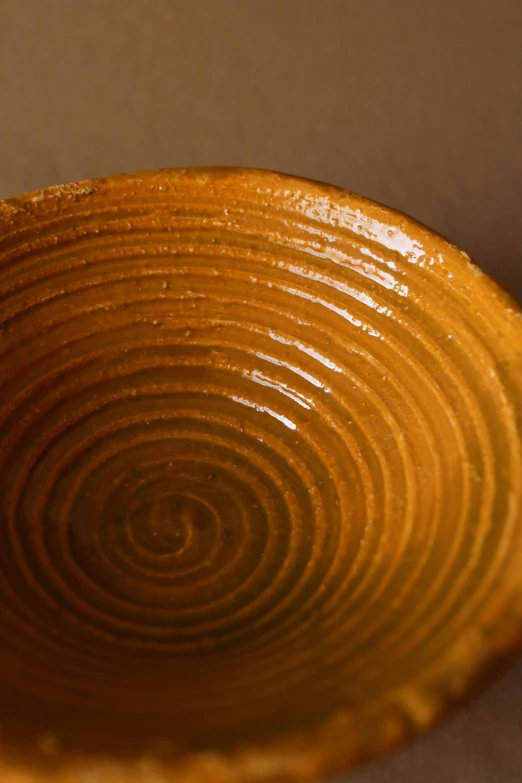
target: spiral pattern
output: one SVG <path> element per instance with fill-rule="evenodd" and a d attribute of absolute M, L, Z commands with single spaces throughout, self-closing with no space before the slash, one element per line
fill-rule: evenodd
<path fill-rule="evenodd" d="M 519 640 L 522 615 L 522 316 L 516 305 L 450 244 L 404 216 L 344 191 L 267 172 L 211 169 L 152 172 L 53 188 L 0 204 L 0 757 L 6 775 L 31 757 L 31 779 L 71 780 L 73 765 L 97 763 L 101 781 L 146 780 L 149 772 L 129 771 L 128 752 L 150 761 L 161 781 L 297 780 L 335 771 L 382 750 L 429 723 Z"/>

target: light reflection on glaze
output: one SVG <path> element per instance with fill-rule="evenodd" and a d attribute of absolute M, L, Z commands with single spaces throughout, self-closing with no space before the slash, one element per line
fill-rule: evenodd
<path fill-rule="evenodd" d="M 319 361 L 323 366 L 338 373 L 342 373 L 342 368 L 337 365 L 326 357 L 311 347 L 292 339 L 284 337 L 270 330 L 269 334 L 270 338 L 276 341 L 295 348 L 311 357 L 315 360 Z"/>
<path fill-rule="evenodd" d="M 306 401 L 303 396 L 291 391 L 287 386 L 280 381 L 275 381 L 265 376 L 258 369 L 253 371 L 246 371 L 243 373 L 243 377 L 253 380 L 254 382 L 275 390 L 291 399 L 305 409 L 310 410 L 311 408 L 311 400 Z"/>
<path fill-rule="evenodd" d="M 283 360 L 269 356 L 260 352 L 256 352 L 256 355 L 263 360 L 277 365 L 286 368 L 308 381 L 317 388 L 323 389 L 324 385 L 317 379 L 302 369 Z"/>
<path fill-rule="evenodd" d="M 297 428 L 296 424 L 283 415 L 276 412 L 268 407 L 259 405 L 248 399 L 234 395 L 232 395 L 231 399 L 240 404 L 253 409 L 261 413 L 267 414 L 278 421 L 282 423 L 291 430 L 296 430 Z"/>

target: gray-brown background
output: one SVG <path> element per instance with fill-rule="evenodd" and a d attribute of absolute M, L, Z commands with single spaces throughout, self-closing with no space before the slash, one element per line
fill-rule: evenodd
<path fill-rule="evenodd" d="M 521 219 L 522 185 L 522 0 L 229 0 L 0 0 L 0 198 L 66 181 L 146 168 L 210 164 L 264 167 L 331 181 L 406 211 L 449 237 L 516 295 L 522 299 Z M 378 765 L 355 773 L 353 783 L 519 783 L 522 778 L 522 664 L 518 664 L 503 681 L 433 734 Z"/>

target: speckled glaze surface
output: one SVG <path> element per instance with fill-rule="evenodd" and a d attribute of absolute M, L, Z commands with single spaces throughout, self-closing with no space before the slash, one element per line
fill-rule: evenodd
<path fill-rule="evenodd" d="M 0 772 L 2 783 L 238 783 L 315 780 L 381 754 L 425 728 L 464 696 L 518 646 L 522 632 L 522 315 L 516 304 L 450 243 L 404 215 L 337 188 L 268 172 L 230 169 L 188 169 L 127 175 L 54 188 L 0 203 Z"/>

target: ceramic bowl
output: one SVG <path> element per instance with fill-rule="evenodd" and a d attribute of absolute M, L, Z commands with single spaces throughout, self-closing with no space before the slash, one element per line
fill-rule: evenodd
<path fill-rule="evenodd" d="M 274 173 L 246 170 L 190 169 L 125 175 L 44 190 L 0 203 L 0 777 L 3 783 L 249 783 L 317 780 L 383 753 L 428 727 L 508 658 L 522 637 L 522 316 L 519 307 L 460 250 L 405 215 L 340 189 Z"/>

